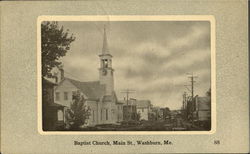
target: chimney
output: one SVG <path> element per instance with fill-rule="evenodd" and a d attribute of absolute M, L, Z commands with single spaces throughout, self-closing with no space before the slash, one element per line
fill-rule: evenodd
<path fill-rule="evenodd" d="M 61 75 L 61 82 L 64 78 L 64 69 L 60 69 Z"/>
<path fill-rule="evenodd" d="M 60 75 L 61 78 L 60 79 L 61 82 L 64 78 L 64 72 L 63 65 L 60 65 L 59 67 Z"/>

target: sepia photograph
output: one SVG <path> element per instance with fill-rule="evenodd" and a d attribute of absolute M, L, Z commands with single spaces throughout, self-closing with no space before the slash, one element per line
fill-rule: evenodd
<path fill-rule="evenodd" d="M 53 154 L 66 153 L 99 153 L 103 154 L 118 153 L 249 153 L 249 64 L 248 9 L 250 4 L 246 0 L 230 1 L 191 0 L 187 1 L 179 0 L 153 0 L 130 0 L 126 1 L 106 0 L 88 1 L 84 0 L 64 1 L 8 1 L 4 0 L 1 4 L 1 28 L 0 32 L 1 60 L 1 75 L 0 153 L 27 154 L 36 153 L 40 154 L 49 153 Z"/>
<path fill-rule="evenodd" d="M 88 1 L 84 0 L 64 1 L 12 1 L 4 0 L 0 2 L 1 10 L 0 34 L 1 70 L 0 141 L 0 153 L 24 154 L 96 153 L 106 154 L 115 153 L 249 153 L 249 34 L 248 26 L 249 4 L 247 0 L 228 1 L 222 0 L 213 1 L 207 0 L 153 0 L 130 0 L 126 1 L 106 0 Z"/>
<path fill-rule="evenodd" d="M 211 99 L 212 95 L 212 61 L 211 32 L 211 22 L 207 20 L 155 20 L 97 21 L 84 21 L 42 20 L 40 24 L 40 36 L 41 60 L 41 105 L 41 125 L 44 132 L 51 131 L 70 132 L 108 131 L 163 131 L 167 132 L 194 131 L 211 131 L 213 115 L 212 110 L 213 104 Z"/>

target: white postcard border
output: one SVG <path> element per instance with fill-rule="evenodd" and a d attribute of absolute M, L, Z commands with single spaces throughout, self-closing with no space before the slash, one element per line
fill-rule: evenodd
<path fill-rule="evenodd" d="M 206 134 L 214 134 L 216 131 L 216 49 L 215 42 L 216 38 L 215 27 L 215 20 L 214 16 L 210 15 L 167 15 L 145 16 L 131 15 L 115 16 L 111 15 L 103 16 L 72 16 L 73 15 L 65 16 L 55 16 L 53 15 L 49 16 L 39 16 L 37 19 L 37 112 L 38 132 L 42 135 L 163 135 L 172 134 L 176 135 L 181 134 L 181 135 Z M 41 21 L 209 21 L 211 30 L 210 32 L 211 38 L 211 130 L 209 131 L 43 131 L 42 126 L 42 91 L 41 68 Z"/>

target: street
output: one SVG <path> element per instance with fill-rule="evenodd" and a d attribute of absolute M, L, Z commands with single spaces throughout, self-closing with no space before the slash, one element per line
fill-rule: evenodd
<path fill-rule="evenodd" d="M 132 121 L 124 122 L 117 124 L 104 124 L 93 126 L 89 126 L 84 128 L 80 128 L 79 131 L 200 131 L 205 129 L 201 127 L 195 125 L 190 122 L 184 120 L 180 117 L 176 117 L 175 119 L 171 119 L 154 121 Z"/>

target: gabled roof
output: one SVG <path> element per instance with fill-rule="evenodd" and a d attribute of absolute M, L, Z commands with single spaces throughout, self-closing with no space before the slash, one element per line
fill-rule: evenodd
<path fill-rule="evenodd" d="M 150 100 L 128 100 L 128 102 L 125 100 L 121 100 L 118 102 L 125 105 L 129 104 L 127 105 L 136 105 L 138 109 L 139 108 L 146 108 L 150 107 L 151 103 Z"/>
<path fill-rule="evenodd" d="M 211 102 L 211 98 L 209 97 L 197 97 L 197 101 L 200 103 L 207 103 Z"/>
<path fill-rule="evenodd" d="M 111 102 L 112 100 L 112 96 L 110 95 L 105 95 L 102 100 L 104 102 Z"/>
<path fill-rule="evenodd" d="M 75 80 L 68 78 L 64 78 L 69 81 L 80 90 L 89 98 L 87 99 L 92 99 L 97 100 L 101 98 L 105 93 L 105 86 L 100 84 L 100 82 L 98 81 L 83 82 Z"/>
<path fill-rule="evenodd" d="M 136 105 L 135 102 L 136 101 L 130 100 L 129 99 L 127 103 L 127 100 L 119 100 L 118 102 L 121 104 L 128 105 L 126 104 L 131 105 Z"/>
<path fill-rule="evenodd" d="M 49 106 L 52 107 L 60 108 L 61 107 L 66 107 L 66 106 L 56 103 L 52 102 L 54 103 L 50 103 Z"/>
<path fill-rule="evenodd" d="M 42 81 L 43 87 L 45 85 L 49 85 L 53 86 L 57 85 L 57 84 L 43 77 L 42 76 Z"/>
<path fill-rule="evenodd" d="M 136 101 L 136 104 L 137 108 L 146 108 L 150 107 L 151 102 L 148 100 L 140 100 Z"/>

